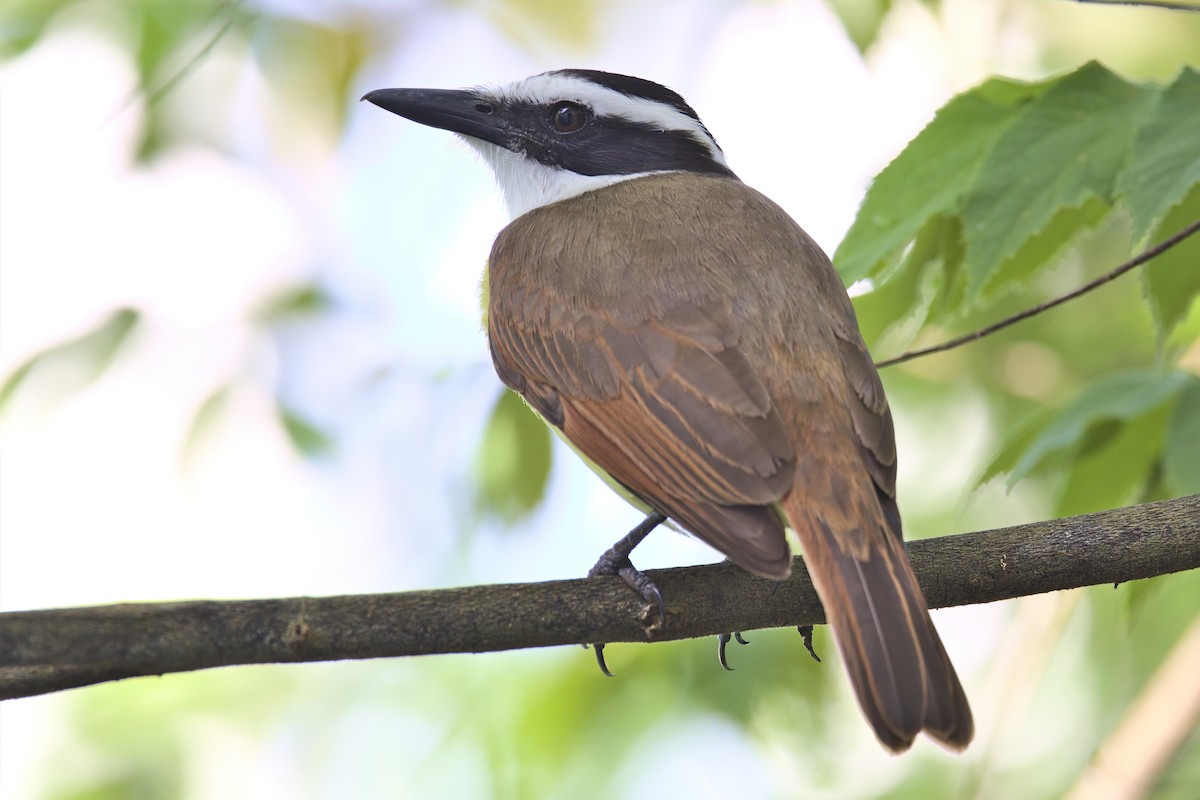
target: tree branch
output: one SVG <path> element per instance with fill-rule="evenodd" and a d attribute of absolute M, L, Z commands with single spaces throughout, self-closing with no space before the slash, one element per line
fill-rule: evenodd
<path fill-rule="evenodd" d="M 1034 306 L 1019 313 L 972 332 L 940 344 L 908 352 L 877 362 L 877 368 L 887 367 L 927 355 L 949 350 L 979 339 L 1058 306 L 1093 290 L 1138 267 L 1177 245 L 1200 230 L 1200 220 L 1196 220 L 1182 230 L 1117 267 L 1076 289 L 1061 296 Z"/>
<path fill-rule="evenodd" d="M 0 613 L 0 699 L 27 696 L 124 678 L 241 664 L 318 661 L 503 650 L 594 642 L 637 642 L 691 638 L 731 631 L 822 623 L 822 609 L 800 560 L 791 579 L 778 583 L 755 577 L 728 563 L 650 572 L 668 601 L 666 628 L 648 635 L 643 622 L 647 611 L 618 577 L 358 596 L 133 604 Z M 1028 525 L 912 542 L 909 551 L 931 608 L 990 602 L 1062 589 L 1135 580 L 1200 567 L 1200 494 L 1187 497 Z"/>

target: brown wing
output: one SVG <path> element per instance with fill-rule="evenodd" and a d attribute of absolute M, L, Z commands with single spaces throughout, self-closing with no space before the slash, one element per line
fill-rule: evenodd
<path fill-rule="evenodd" d="M 852 392 L 843 394 L 849 407 L 862 459 L 875 485 L 880 505 L 889 524 L 889 528 L 896 538 L 902 540 L 901 520 L 896 500 L 896 485 L 897 463 L 894 426 L 888 403 L 878 371 L 857 329 L 857 321 L 851 315 L 835 317 L 833 332 L 838 348 L 845 378 Z"/>
<path fill-rule="evenodd" d="M 777 411 L 725 326 L 685 307 L 652 320 L 620 321 L 544 290 L 534 297 L 510 287 L 504 297 L 493 296 L 488 326 L 493 358 L 502 380 L 521 395 L 585 455 L 639 497 L 747 569 L 766 576 L 784 577 L 791 566 L 782 520 L 771 506 L 791 488 L 794 454 Z"/>

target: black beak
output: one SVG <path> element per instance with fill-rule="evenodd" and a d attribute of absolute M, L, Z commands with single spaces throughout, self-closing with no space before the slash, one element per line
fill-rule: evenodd
<path fill-rule="evenodd" d="M 495 112 L 493 105 L 472 92 L 461 90 L 412 89 L 394 88 L 375 90 L 367 93 L 361 98 L 391 112 L 421 124 L 475 138 L 511 149 L 511 139 Z"/>

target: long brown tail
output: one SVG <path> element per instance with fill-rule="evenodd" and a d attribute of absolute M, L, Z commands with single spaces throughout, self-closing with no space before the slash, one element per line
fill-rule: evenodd
<path fill-rule="evenodd" d="M 973 738 L 973 720 L 966 696 L 929 615 L 926 603 L 899 537 L 887 529 L 882 512 L 863 515 L 864 504 L 852 504 L 859 513 L 822 515 L 819 504 L 795 491 L 782 504 L 801 542 L 805 561 L 833 631 L 861 708 L 882 744 L 894 752 L 906 751 L 921 730 L 951 750 L 963 750 Z M 872 496 L 869 506 L 879 509 L 879 502 Z"/>

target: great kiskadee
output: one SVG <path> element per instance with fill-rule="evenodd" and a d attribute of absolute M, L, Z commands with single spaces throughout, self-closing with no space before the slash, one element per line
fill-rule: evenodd
<path fill-rule="evenodd" d="M 499 233 L 488 260 L 487 334 L 497 374 L 585 457 L 655 513 L 649 524 L 668 517 L 745 569 L 769 579 L 784 579 L 792 567 L 785 527 L 794 529 L 863 712 L 884 746 L 905 751 L 921 730 L 952 750 L 964 749 L 973 737 L 973 720 L 963 689 L 936 631 L 905 551 L 895 493 L 896 453 L 890 408 L 844 286 L 821 248 L 776 204 L 739 180 L 698 115 L 676 92 L 642 78 L 570 68 L 541 74 L 499 88 L 462 90 L 386 89 L 369 92 L 364 99 L 408 119 L 462 135 L 492 167 L 514 220 Z"/>

